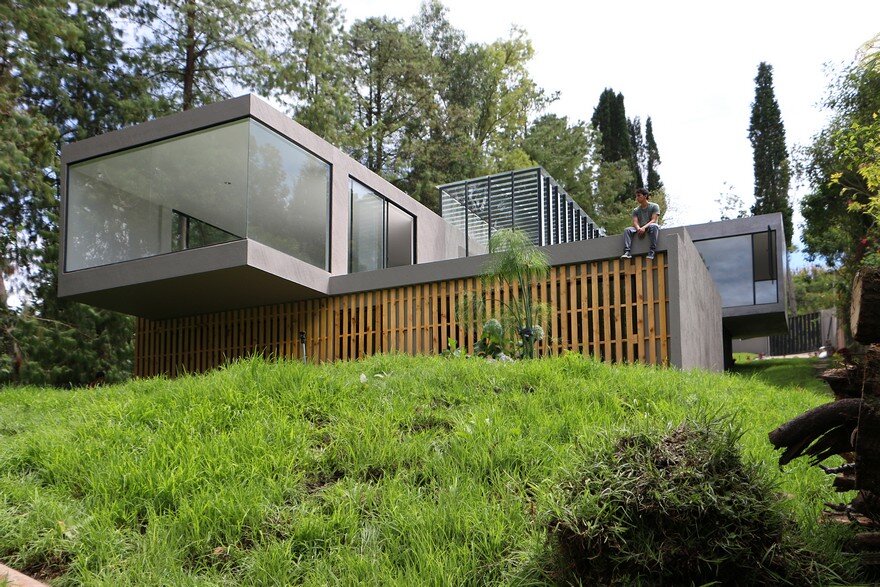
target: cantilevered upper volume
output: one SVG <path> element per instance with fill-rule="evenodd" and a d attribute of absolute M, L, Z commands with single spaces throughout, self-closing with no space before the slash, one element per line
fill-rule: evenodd
<path fill-rule="evenodd" d="M 62 152 L 62 237 L 59 295 L 132 314 L 149 317 L 183 315 L 326 295 L 329 276 L 453 257 L 464 247 L 463 236 L 432 212 L 348 156 L 251 94 L 89 139 L 65 147 Z"/>

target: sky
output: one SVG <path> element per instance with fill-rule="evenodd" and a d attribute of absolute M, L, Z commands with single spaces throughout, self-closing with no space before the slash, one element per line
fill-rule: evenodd
<path fill-rule="evenodd" d="M 795 1 L 776 0 L 725 2 L 611 0 L 606 2 L 546 0 L 443 0 L 451 24 L 464 31 L 469 42 L 490 42 L 507 36 L 513 24 L 526 30 L 536 52 L 528 70 L 537 84 L 549 92 L 560 91 L 560 98 L 545 111 L 588 122 L 602 90 L 609 88 L 624 95 L 627 117 L 651 118 L 662 163 L 659 170 L 671 208 L 663 214 L 668 225 L 681 225 L 717 220 L 720 212 L 716 201 L 722 192 L 734 192 L 749 208 L 753 202 L 752 150 L 747 135 L 758 65 L 762 60 L 772 65 L 775 94 L 781 110 L 790 154 L 822 128 L 829 114 L 820 107 L 832 77 L 827 65 L 849 63 L 863 44 L 880 32 L 880 0 Z M 421 0 L 340 0 L 348 22 L 381 14 L 408 22 L 418 11 Z M 795 240 L 797 245 L 802 220 L 795 200 Z M 793 268 L 807 263 L 801 254 L 792 255 Z M 793 201 L 804 195 L 804 185 L 792 190 Z"/>

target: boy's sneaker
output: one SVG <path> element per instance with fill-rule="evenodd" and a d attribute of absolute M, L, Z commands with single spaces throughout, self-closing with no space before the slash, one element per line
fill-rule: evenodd
<path fill-rule="evenodd" d="M 647 255 L 647 259 L 649 260 L 653 260 L 655 257 L 655 252 L 653 251 L 649 251 Z"/>
<path fill-rule="evenodd" d="M 629 251 L 625 251 L 621 256 L 620 258 L 623 259 L 631 259 L 632 257 L 632 256 Z"/>

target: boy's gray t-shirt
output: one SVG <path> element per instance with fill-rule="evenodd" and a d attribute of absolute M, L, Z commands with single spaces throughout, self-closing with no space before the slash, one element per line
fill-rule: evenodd
<path fill-rule="evenodd" d="M 658 204 L 653 202 L 648 202 L 648 205 L 644 209 L 638 206 L 633 210 L 632 216 L 637 217 L 638 218 L 639 226 L 644 226 L 650 222 L 653 214 L 657 213 L 659 221 L 660 208 Z"/>

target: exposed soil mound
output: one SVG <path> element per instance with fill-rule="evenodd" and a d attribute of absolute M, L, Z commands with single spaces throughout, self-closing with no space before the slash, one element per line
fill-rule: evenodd
<path fill-rule="evenodd" d="M 637 435 L 621 438 L 613 450 L 585 464 L 575 479 L 565 484 L 566 500 L 548 526 L 556 558 L 552 572 L 560 582 L 591 584 L 699 584 L 718 582 L 725 584 L 780 584 L 821 582 L 815 556 L 790 544 L 786 537 L 791 523 L 780 508 L 779 498 L 757 468 L 743 462 L 738 449 L 739 431 L 726 420 L 704 424 L 686 423 L 663 436 Z"/>

